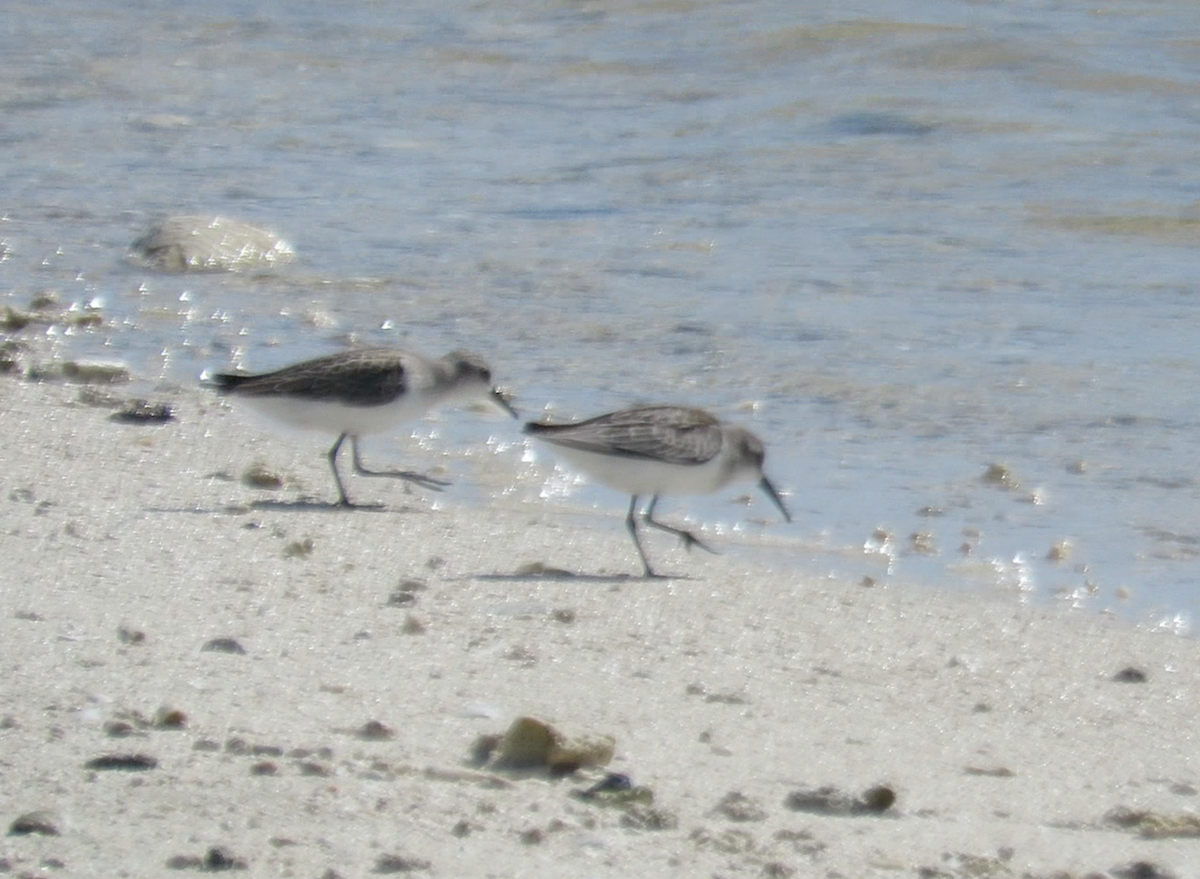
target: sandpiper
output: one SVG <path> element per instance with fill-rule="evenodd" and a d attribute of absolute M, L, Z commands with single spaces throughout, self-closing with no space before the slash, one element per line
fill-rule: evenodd
<path fill-rule="evenodd" d="M 656 577 L 640 542 L 635 515 L 640 495 L 652 496 L 640 519 L 647 525 L 682 538 L 685 548 L 695 545 L 710 552 L 714 551 L 690 532 L 661 523 L 652 517 L 660 494 L 709 494 L 735 482 L 755 480 L 790 523 L 791 517 L 778 492 L 762 471 L 765 454 L 763 444 L 755 435 L 742 427 L 726 424 L 702 409 L 667 405 L 643 405 L 608 413 L 578 423 L 554 424 L 527 422 L 525 432 L 554 446 L 562 458 L 601 483 L 631 495 L 626 524 L 642 562 L 646 577 Z"/>
<path fill-rule="evenodd" d="M 389 430 L 400 423 L 420 418 L 435 407 L 445 403 L 490 402 L 516 418 L 518 414 L 492 384 L 490 369 L 479 356 L 458 350 L 435 360 L 409 351 L 386 348 L 360 348 L 304 361 L 271 372 L 260 374 L 223 373 L 209 374 L 205 377 L 222 392 L 240 396 L 260 412 L 291 426 L 338 434 L 328 454 L 342 506 L 352 507 L 338 470 L 337 457 L 344 441 L 350 439 L 355 472 L 361 475 L 399 478 L 437 491 L 450 483 L 410 471 L 372 471 L 363 466 L 359 456 L 358 436 Z"/>

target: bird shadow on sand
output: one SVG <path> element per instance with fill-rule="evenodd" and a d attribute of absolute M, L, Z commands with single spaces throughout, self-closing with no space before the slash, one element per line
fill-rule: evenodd
<path fill-rule="evenodd" d="M 381 503 L 355 503 L 348 506 L 335 501 L 324 501 L 307 498 L 302 498 L 295 500 L 258 500 L 251 502 L 247 505 L 250 509 L 257 510 L 292 511 L 355 512 L 377 512 L 400 511 L 404 508 L 397 509 Z"/>
<path fill-rule="evenodd" d="M 692 578 L 685 575 L 656 575 L 649 577 L 643 574 L 625 573 L 600 574 L 596 573 L 577 572 L 549 566 L 539 562 L 519 566 L 514 572 L 500 572 L 476 575 L 470 579 L 505 582 L 550 581 L 617 584 L 661 580 L 687 580 Z"/>
<path fill-rule="evenodd" d="M 348 507 L 335 501 L 324 501 L 307 498 L 294 500 L 258 500 L 246 503 L 230 503 L 216 508 L 204 507 L 182 507 L 176 508 L 156 507 L 148 508 L 146 512 L 157 513 L 188 513 L 207 514 L 220 513 L 237 515 L 255 511 L 346 513 L 419 513 L 428 511 L 406 505 L 396 506 L 379 503 L 354 504 Z"/>
<path fill-rule="evenodd" d="M 303 511 L 356 513 L 356 512 L 379 513 L 383 512 L 398 513 L 430 513 L 430 509 L 406 504 L 395 505 L 379 502 L 342 504 L 336 501 L 325 501 L 312 498 L 299 498 L 293 500 L 259 499 L 245 505 L 252 510 L 271 510 L 289 512 Z"/>

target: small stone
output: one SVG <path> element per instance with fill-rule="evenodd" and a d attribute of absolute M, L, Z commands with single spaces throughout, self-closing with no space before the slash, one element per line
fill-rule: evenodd
<path fill-rule="evenodd" d="M 211 872 L 233 870 L 246 870 L 248 865 L 246 861 L 232 854 L 228 849 L 219 846 L 210 848 L 203 857 L 202 869 Z"/>
<path fill-rule="evenodd" d="M 896 794 L 891 788 L 883 785 L 880 785 L 867 789 L 856 804 L 855 812 L 881 813 L 889 809 L 896 802 Z"/>
<path fill-rule="evenodd" d="M 159 708 L 155 715 L 154 722 L 154 726 L 159 729 L 166 730 L 181 730 L 185 728 L 187 724 L 187 717 L 185 713 L 177 709 L 164 706 Z"/>
<path fill-rule="evenodd" d="M 832 786 L 825 786 L 814 789 L 803 789 L 791 792 L 785 800 L 785 806 L 791 810 L 833 815 L 846 815 L 879 814 L 890 808 L 897 798 L 893 790 L 886 786 L 880 785 L 870 788 L 858 797 L 848 794 Z"/>
<path fill-rule="evenodd" d="M 241 655 L 246 654 L 246 650 L 236 639 L 229 637 L 219 637 L 208 641 L 202 646 L 201 650 L 205 652 L 220 652 Z"/>
<path fill-rule="evenodd" d="M 585 766 L 605 766 L 611 761 L 615 747 L 614 738 L 606 735 L 584 734 L 569 736 L 545 721 L 531 717 L 522 717 L 514 721 L 499 743 L 492 761 L 497 768 L 517 769 L 546 768 L 553 772 L 565 774 Z"/>
<path fill-rule="evenodd" d="M 402 607 L 412 605 L 417 602 L 417 597 L 413 592 L 397 589 L 390 594 L 387 603 L 388 606 L 397 607 Z"/>
<path fill-rule="evenodd" d="M 17 818 L 10 824 L 9 835 L 16 836 L 33 834 L 47 836 L 55 836 L 60 835 L 61 818 L 52 810 L 38 810 L 23 814 Z"/>
<path fill-rule="evenodd" d="M 621 773 L 607 773 L 601 780 L 579 793 L 580 799 L 588 799 L 605 794 L 628 791 L 634 789 L 633 781 L 628 775 Z"/>
<path fill-rule="evenodd" d="M 989 465 L 981 478 L 982 482 L 1009 490 L 1019 488 L 1019 482 L 1007 465 L 1000 463 L 994 463 Z"/>
<path fill-rule="evenodd" d="M 575 622 L 577 617 L 576 611 L 571 608 L 558 608 L 553 611 L 552 618 L 557 622 L 564 624 L 571 624 Z"/>
<path fill-rule="evenodd" d="M 392 873 L 424 871 L 430 870 L 431 864 L 428 860 L 395 854 L 386 854 L 378 856 L 374 872 L 381 873 Z"/>
<path fill-rule="evenodd" d="M 369 720 L 358 731 L 357 735 L 361 739 L 369 741 L 380 741 L 392 739 L 395 735 L 395 731 L 380 721 L 374 720 Z"/>
<path fill-rule="evenodd" d="M 250 774 L 256 776 L 275 776 L 279 774 L 279 769 L 277 764 L 272 761 L 267 760 L 255 763 L 250 770 Z"/>
<path fill-rule="evenodd" d="M 938 555 L 935 540 L 933 534 L 929 532 L 921 531 L 910 534 L 910 542 L 909 551 L 914 554 L 933 557 Z"/>
<path fill-rule="evenodd" d="M 137 645 L 144 644 L 146 640 L 146 636 L 144 632 L 123 627 L 118 629 L 118 637 L 122 644 Z"/>
<path fill-rule="evenodd" d="M 142 399 L 137 399 L 129 401 L 109 416 L 111 420 L 118 423 L 135 425 L 156 424 L 164 424 L 175 420 L 174 409 L 169 403 L 151 403 Z"/>
<path fill-rule="evenodd" d="M 103 730 L 107 736 L 113 738 L 122 738 L 135 736 L 141 734 L 131 723 L 123 720 L 115 720 L 104 723 Z"/>
<path fill-rule="evenodd" d="M 410 635 L 417 635 L 426 633 L 427 625 L 421 617 L 410 613 L 407 615 L 401 630 L 403 634 Z"/>
<path fill-rule="evenodd" d="M 1118 672 L 1113 676 L 1112 680 L 1116 682 L 1127 683 L 1145 683 L 1149 680 L 1146 672 L 1135 667 L 1126 667 Z"/>
<path fill-rule="evenodd" d="M 159 762 L 151 756 L 139 753 L 137 754 L 116 754 L 106 755 L 92 759 L 85 764 L 85 768 L 104 771 L 112 770 L 131 771 L 144 771 L 157 768 Z"/>
<path fill-rule="evenodd" d="M 278 490 L 284 488 L 284 480 L 282 476 L 268 469 L 263 462 L 253 462 L 244 472 L 242 478 L 243 484 L 251 488 L 263 490 Z"/>
<path fill-rule="evenodd" d="M 314 761 L 301 761 L 298 765 L 301 775 L 305 776 L 320 777 L 329 777 L 333 775 L 333 770 L 329 767 L 321 763 Z"/>
<path fill-rule="evenodd" d="M 1108 871 L 1111 875 L 1120 879 L 1176 879 L 1175 875 L 1151 862 L 1143 861 L 1137 861 L 1126 865 L 1115 867 Z"/>
<path fill-rule="evenodd" d="M 1047 553 L 1047 561 L 1058 563 L 1069 561 L 1073 552 L 1073 544 L 1068 540 L 1059 540 L 1052 544 Z"/>

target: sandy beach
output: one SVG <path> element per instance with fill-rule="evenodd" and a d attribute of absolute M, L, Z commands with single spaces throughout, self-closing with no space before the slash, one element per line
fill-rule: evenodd
<path fill-rule="evenodd" d="M 229 870 L 252 876 L 347 877 L 393 873 L 446 876 L 1155 877 L 1200 875 L 1200 665 L 1196 640 L 1136 629 L 1121 619 L 1020 605 L 1011 597 L 863 586 L 765 563 L 735 544 L 753 536 L 720 535 L 721 555 L 684 554 L 662 535 L 649 544 L 670 580 L 643 581 L 614 496 L 611 522 L 503 491 L 505 459 L 487 455 L 447 463 L 413 443 L 409 468 L 449 467 L 456 482 L 485 485 L 481 504 L 412 490 L 389 480 L 353 481 L 353 492 L 382 509 L 337 511 L 322 439 L 300 444 L 197 387 L 162 394 L 176 415 L 168 424 L 121 424 L 98 396 L 124 389 L 0 378 L 3 588 L 0 592 L 0 872 L 20 876 L 157 876 Z M 612 738 L 612 762 L 559 775 L 494 766 L 477 745 L 523 717 L 542 718 L 568 737 Z M 636 797 L 578 796 L 609 772 L 629 776 Z M 277 491 L 248 487 L 242 476 L 255 463 L 283 480 Z"/>

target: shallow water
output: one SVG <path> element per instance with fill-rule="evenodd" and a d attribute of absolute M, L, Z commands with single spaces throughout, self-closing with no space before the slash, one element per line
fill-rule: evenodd
<path fill-rule="evenodd" d="M 1059 599 L 1180 628 L 1200 609 L 1193 579 L 1200 547 L 1197 483 L 1196 248 L 1200 230 L 1200 40 L 1200 8 L 1179 1 L 1111 4 L 924 2 L 796 5 L 782 0 L 378 4 L 87 4 L 9 3 L 0 32 L 1 189 L 0 295 L 17 308 L 44 290 L 106 318 L 102 328 L 58 333 L 63 356 L 121 358 L 152 382 L 191 384 L 206 366 L 272 367 L 354 341 L 482 352 L 530 414 L 585 415 L 644 399 L 700 404 L 753 426 L 769 445 L 768 471 L 789 495 L 796 523 L 766 528 L 773 552 L 802 572 L 1013 592 L 1019 599 Z M 281 232 L 300 258 L 273 273 L 158 275 L 124 260 L 130 243 L 155 219 L 174 214 L 228 215 Z M 764 504 L 729 506 L 735 491 L 711 499 L 664 502 L 664 512 L 727 528 L 773 515 Z M 602 489 L 574 488 L 615 529 L 625 501 Z M 539 492 L 545 469 L 513 467 L 515 490 Z M 516 445 L 518 431 L 491 424 L 487 430 Z"/>

